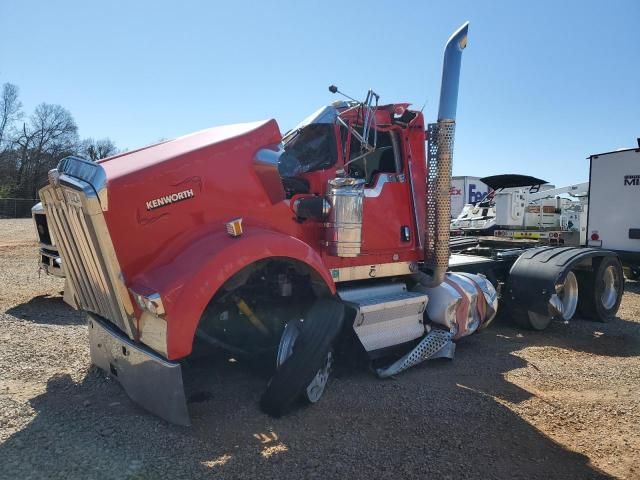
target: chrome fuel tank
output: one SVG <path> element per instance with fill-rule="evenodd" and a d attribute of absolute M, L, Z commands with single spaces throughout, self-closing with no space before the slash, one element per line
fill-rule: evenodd
<path fill-rule="evenodd" d="M 325 237 L 328 253 L 335 256 L 344 257 L 355 257 L 360 254 L 362 243 L 362 221 L 363 217 L 364 179 L 346 178 L 336 178 L 328 181 L 327 198 L 331 208 L 325 227 Z"/>

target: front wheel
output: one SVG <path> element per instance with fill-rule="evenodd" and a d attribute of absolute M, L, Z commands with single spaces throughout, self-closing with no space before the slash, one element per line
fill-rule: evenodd
<path fill-rule="evenodd" d="M 302 397 L 311 403 L 316 403 L 324 393 L 332 365 L 332 345 L 341 328 L 344 315 L 344 309 L 341 303 L 332 299 L 321 299 L 314 303 L 302 320 L 292 320 L 285 326 L 278 349 L 277 362 L 278 369 L 270 381 L 261 399 L 261 407 L 266 413 L 275 417 L 279 417 L 286 413 L 297 399 Z"/>

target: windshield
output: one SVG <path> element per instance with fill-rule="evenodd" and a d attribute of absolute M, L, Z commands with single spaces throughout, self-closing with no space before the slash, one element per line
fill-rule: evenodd
<path fill-rule="evenodd" d="M 278 160 L 278 169 L 281 176 L 286 177 L 294 177 L 304 173 L 328 168 L 336 164 L 337 156 L 334 128 L 334 124 L 309 124 L 290 136 L 288 140 L 284 145 L 284 151 Z"/>

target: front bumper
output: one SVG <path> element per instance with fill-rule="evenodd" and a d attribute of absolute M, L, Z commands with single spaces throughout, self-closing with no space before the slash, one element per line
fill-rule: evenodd
<path fill-rule="evenodd" d="M 66 277 L 63 269 L 61 258 L 58 252 L 49 248 L 42 247 L 39 249 L 40 261 L 40 266 L 47 274 L 61 278 Z"/>
<path fill-rule="evenodd" d="M 90 313 L 88 319 L 90 350 L 92 363 L 111 375 L 120 382 L 128 396 L 135 402 L 152 413 L 172 423 L 188 426 L 190 422 L 183 385 L 181 367 L 179 363 L 166 360 L 140 344 L 136 344 L 109 323 Z"/>

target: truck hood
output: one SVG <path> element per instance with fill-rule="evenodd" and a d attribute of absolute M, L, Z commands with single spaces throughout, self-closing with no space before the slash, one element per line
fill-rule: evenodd
<path fill-rule="evenodd" d="M 107 172 L 107 176 L 111 180 L 150 168 L 155 169 L 160 165 L 176 158 L 184 157 L 199 150 L 215 148 L 215 145 L 247 137 L 251 132 L 258 131 L 270 122 L 268 121 L 253 122 L 213 127 L 174 139 L 151 145 L 135 150 L 126 152 L 98 161 Z"/>
<path fill-rule="evenodd" d="M 242 216 L 246 224 L 255 223 L 270 214 L 273 204 L 257 173 L 255 157 L 257 150 L 276 147 L 282 139 L 276 120 L 258 122 L 216 127 L 106 159 L 100 162 L 106 176 L 107 194 L 107 206 L 104 215 L 124 277 L 131 279 L 153 261 L 160 261 L 163 252 L 171 246 L 176 252 L 194 242 L 194 238 L 216 231 L 225 231 L 225 222 Z M 281 215 L 286 221 L 290 221 L 289 216 Z M 283 202 L 280 208 L 289 209 Z"/>

